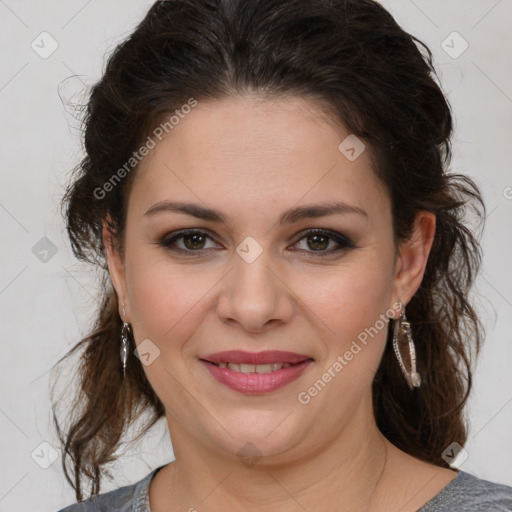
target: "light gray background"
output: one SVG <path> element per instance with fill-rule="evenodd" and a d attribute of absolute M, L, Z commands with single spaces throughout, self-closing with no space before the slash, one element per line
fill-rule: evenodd
<path fill-rule="evenodd" d="M 1 324 L 0 393 L 0 512 L 54 511 L 74 501 L 74 495 L 64 479 L 59 458 L 45 470 L 34 461 L 45 462 L 59 447 L 49 418 L 49 369 L 86 331 L 94 306 L 94 272 L 77 264 L 70 251 L 57 206 L 70 170 L 82 157 L 77 115 L 72 103 L 84 99 L 84 87 L 93 84 L 101 74 L 106 54 L 134 28 L 152 2 L 148 0 L 0 0 L 0 80 L 1 156 L 0 219 L 1 238 L 0 299 Z M 475 376 L 475 387 L 468 410 L 472 425 L 467 446 L 469 457 L 460 467 L 483 478 L 512 486 L 512 371 L 512 277 L 509 265 L 512 260 L 512 176 L 510 160 L 512 115 L 512 70 L 510 65 L 512 4 L 510 0 L 386 0 L 382 2 L 404 28 L 426 42 L 434 52 L 443 87 L 449 97 L 456 119 L 453 171 L 467 173 L 475 179 L 483 191 L 489 212 L 482 242 L 485 256 L 475 298 L 487 329 L 487 338 Z M 103 492 L 137 481 L 158 465 L 174 459 L 165 424 L 161 421 L 138 448 L 129 450 L 112 469 L 116 479 L 102 488 Z M 455 30 L 470 44 L 459 58 L 451 58 L 440 45 Z M 46 31 L 59 43 L 56 51 L 44 60 L 31 46 L 33 41 L 42 48 L 40 33 Z M 43 263 L 31 250 L 45 236 L 58 248 L 56 254 Z M 461 40 L 451 38 L 452 52 L 461 49 Z M 45 50 L 50 49 L 50 39 L 45 39 Z"/>

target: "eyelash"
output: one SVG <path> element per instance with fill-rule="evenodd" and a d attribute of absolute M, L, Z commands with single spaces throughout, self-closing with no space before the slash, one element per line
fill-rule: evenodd
<path fill-rule="evenodd" d="M 302 251 L 298 250 L 298 252 L 312 253 L 311 257 L 322 257 L 326 255 L 337 253 L 347 249 L 353 249 L 355 247 L 349 238 L 339 233 L 323 229 L 312 229 L 302 233 L 302 236 L 293 244 L 295 245 L 303 239 L 311 236 L 318 235 L 328 238 L 342 246 L 333 250 L 321 250 L 315 251 L 311 250 Z M 195 250 L 178 248 L 174 246 L 175 242 L 187 236 L 194 235 L 200 235 L 213 240 L 213 238 L 204 231 L 189 229 L 176 232 L 171 234 L 172 236 L 167 235 L 158 242 L 159 245 L 174 252 L 190 255 L 204 251 L 208 251 L 208 249 L 201 249 Z"/>

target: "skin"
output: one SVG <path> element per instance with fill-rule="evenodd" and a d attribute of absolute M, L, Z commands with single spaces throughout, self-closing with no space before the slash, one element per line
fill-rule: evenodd
<path fill-rule="evenodd" d="M 337 148 L 350 132 L 329 120 L 315 105 L 301 98 L 274 100 L 246 96 L 199 104 L 152 150 L 139 167 L 128 200 L 124 251 L 118 251 L 105 227 L 109 269 L 120 303 L 120 315 L 131 324 L 137 346 L 148 338 L 161 353 L 143 370 L 164 405 L 176 460 L 158 473 L 149 486 L 152 512 L 182 510 L 235 510 L 326 511 L 336 502 L 336 510 L 416 511 L 456 476 L 455 472 L 417 460 L 390 444 L 377 428 L 372 407 L 371 385 L 386 343 L 387 325 L 307 404 L 298 402 L 298 393 L 307 391 L 350 346 L 354 339 L 400 301 L 406 305 L 420 285 L 435 231 L 435 217 L 429 212 L 419 212 L 412 238 L 394 250 L 389 194 L 372 171 L 369 150 L 350 162 Z M 213 379 L 198 358 L 231 348 L 256 352 L 274 349 L 307 354 L 315 360 L 296 381 L 265 395 L 248 395 L 231 390 Z M 366 215 L 347 213 L 303 220 L 287 225 L 278 225 L 278 217 L 289 208 L 338 200 L 365 210 Z M 220 210 L 228 219 L 223 223 L 201 220 L 185 214 L 168 211 L 146 216 L 147 209 L 164 200 L 185 201 Z M 187 228 L 202 230 L 208 237 L 199 241 L 180 239 L 174 245 L 190 252 L 182 255 L 158 244 L 166 235 Z M 348 237 L 354 245 L 332 253 L 339 245 L 334 238 L 315 240 L 301 234 L 311 228 L 327 229 Z M 245 261 L 235 250 L 248 237 L 255 239 L 263 251 L 252 263 Z M 238 455 L 248 442 L 255 446 L 262 457 L 253 465 L 245 464 Z"/>

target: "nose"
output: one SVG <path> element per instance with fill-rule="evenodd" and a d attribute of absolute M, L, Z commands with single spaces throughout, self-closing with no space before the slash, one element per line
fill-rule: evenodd
<path fill-rule="evenodd" d="M 233 259 L 233 267 L 221 282 L 222 284 L 221 292 L 217 307 L 217 315 L 223 322 L 239 324 L 246 332 L 261 332 L 290 321 L 293 315 L 295 301 L 293 297 L 293 292 L 286 284 L 283 271 L 279 272 L 279 266 L 272 262 L 267 248 L 256 260 L 249 263 L 235 253 Z"/>

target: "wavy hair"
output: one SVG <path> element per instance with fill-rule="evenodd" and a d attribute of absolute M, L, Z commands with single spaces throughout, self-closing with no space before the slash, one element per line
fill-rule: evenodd
<path fill-rule="evenodd" d="M 110 55 L 101 79 L 91 88 L 83 119 L 84 158 L 74 170 L 61 202 L 72 249 L 77 258 L 101 270 L 101 303 L 89 333 L 56 364 L 79 352 L 81 361 L 75 372 L 79 381 L 64 426 L 58 420 L 54 403 L 53 417 L 62 447 L 63 470 L 79 501 L 84 498 L 85 482 L 91 486 L 91 495 L 100 494 L 100 481 L 129 427 L 145 412 L 149 413 L 138 438 L 166 413 L 148 381 L 138 358 L 129 358 L 124 382 L 121 375 L 119 354 L 121 321 L 116 296 L 108 272 L 101 227 L 105 220 L 122 250 L 127 198 L 138 165 L 106 193 L 105 184 L 127 163 L 163 120 L 190 100 L 219 100 L 242 94 L 256 94 L 264 98 L 304 97 L 317 102 L 338 122 L 364 141 L 372 156 L 374 171 L 391 197 L 395 247 L 410 237 L 415 215 L 423 209 L 436 214 L 436 233 L 421 285 L 408 305 L 407 312 L 412 328 L 423 386 L 410 392 L 388 342 L 373 384 L 374 412 L 379 429 L 396 446 L 415 457 L 442 467 L 448 467 L 441 454 L 452 441 L 464 445 L 468 434 L 463 409 L 472 385 L 472 353 L 478 354 L 484 329 L 468 296 L 481 262 L 481 248 L 464 218 L 469 208 L 483 222 L 485 208 L 479 189 L 468 176 L 449 173 L 453 125 L 451 109 L 438 81 L 430 49 L 422 42 L 402 29 L 387 10 L 374 0 L 157 0 L 137 27 Z"/>

